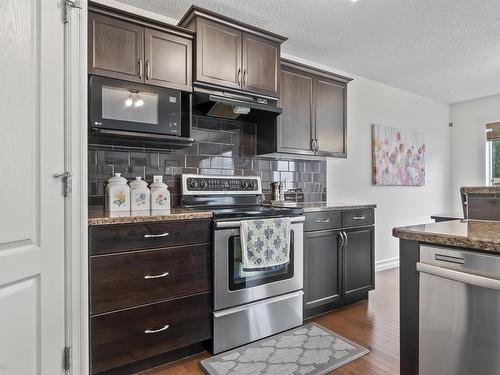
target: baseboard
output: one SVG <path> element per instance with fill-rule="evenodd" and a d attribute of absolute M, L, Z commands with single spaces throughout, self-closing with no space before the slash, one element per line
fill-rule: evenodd
<path fill-rule="evenodd" d="M 375 272 L 383 271 L 388 269 L 395 268 L 399 266 L 399 257 L 394 257 L 396 258 L 391 258 L 375 262 Z"/>

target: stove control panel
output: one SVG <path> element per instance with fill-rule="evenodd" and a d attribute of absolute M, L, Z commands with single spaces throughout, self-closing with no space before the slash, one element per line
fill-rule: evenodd
<path fill-rule="evenodd" d="M 260 177 L 239 177 L 192 175 L 182 175 L 182 185 L 183 194 L 194 194 L 192 193 L 209 194 L 261 194 L 261 184 Z"/>

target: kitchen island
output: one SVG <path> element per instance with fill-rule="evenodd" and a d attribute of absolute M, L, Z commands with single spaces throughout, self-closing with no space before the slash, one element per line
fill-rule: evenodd
<path fill-rule="evenodd" d="M 499 311 L 500 307 L 500 281 L 500 221 L 454 220 L 450 221 L 395 228 L 392 234 L 400 239 L 400 334 L 401 374 L 430 374 L 428 366 L 432 366 L 434 373 L 459 375 L 467 373 L 498 374 L 499 364 L 486 353 L 500 349 L 500 344 L 496 334 L 500 329 Z M 462 367 L 457 367 L 459 362 Z"/>

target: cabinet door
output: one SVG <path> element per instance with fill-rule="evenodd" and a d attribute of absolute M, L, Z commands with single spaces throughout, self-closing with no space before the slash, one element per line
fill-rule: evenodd
<path fill-rule="evenodd" d="M 317 154 L 321 156 L 333 156 L 346 157 L 346 94 L 347 84 L 322 77 L 317 77 L 315 81 L 315 126 L 316 132 L 315 137 L 319 142 L 319 151 Z"/>
<path fill-rule="evenodd" d="M 313 308 L 333 302 L 340 299 L 341 291 L 341 280 L 339 270 L 340 261 L 338 244 L 339 231 L 316 231 L 314 232 L 304 233 L 304 254 L 305 264 L 304 269 L 305 309 Z"/>
<path fill-rule="evenodd" d="M 88 30 L 89 36 L 88 41 L 89 45 L 88 64 L 88 68 L 89 74 L 99 75 L 136 82 L 143 82 L 143 55 L 144 29 L 137 25 L 101 15 L 90 13 Z"/>
<path fill-rule="evenodd" d="M 314 153 L 311 148 L 313 125 L 313 85 L 314 77 L 298 70 L 283 67 L 281 71 L 281 95 L 280 104 L 283 110 L 282 114 L 278 118 L 278 151 L 282 152 L 313 155 Z"/>
<path fill-rule="evenodd" d="M 145 29 L 145 76 L 146 82 L 154 85 L 168 87 L 181 90 L 192 91 L 192 44 L 191 40 L 172 35 L 164 32 L 153 30 Z"/>
<path fill-rule="evenodd" d="M 374 227 L 345 231 L 347 239 L 343 252 L 343 264 L 344 268 L 343 273 L 344 296 L 348 296 L 360 293 L 364 293 L 370 290 L 374 289 Z"/>
<path fill-rule="evenodd" d="M 280 50 L 280 44 L 252 34 L 247 33 L 243 33 L 243 61 L 242 86 L 243 90 L 279 97 Z"/>
<path fill-rule="evenodd" d="M 198 19 L 197 36 L 197 45 L 196 80 L 209 83 L 221 85 L 228 87 L 241 89 L 241 83 L 242 33 L 232 28 L 228 27 L 206 20 Z"/>

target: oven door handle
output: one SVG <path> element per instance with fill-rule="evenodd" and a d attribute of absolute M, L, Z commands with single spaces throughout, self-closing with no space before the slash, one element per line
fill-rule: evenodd
<path fill-rule="evenodd" d="M 238 221 L 228 221 L 216 222 L 215 228 L 236 228 L 240 227 L 242 221 L 240 220 L 236 220 Z M 305 221 L 305 216 L 299 216 L 297 217 L 291 217 L 290 219 L 291 224 L 303 222 Z"/>

